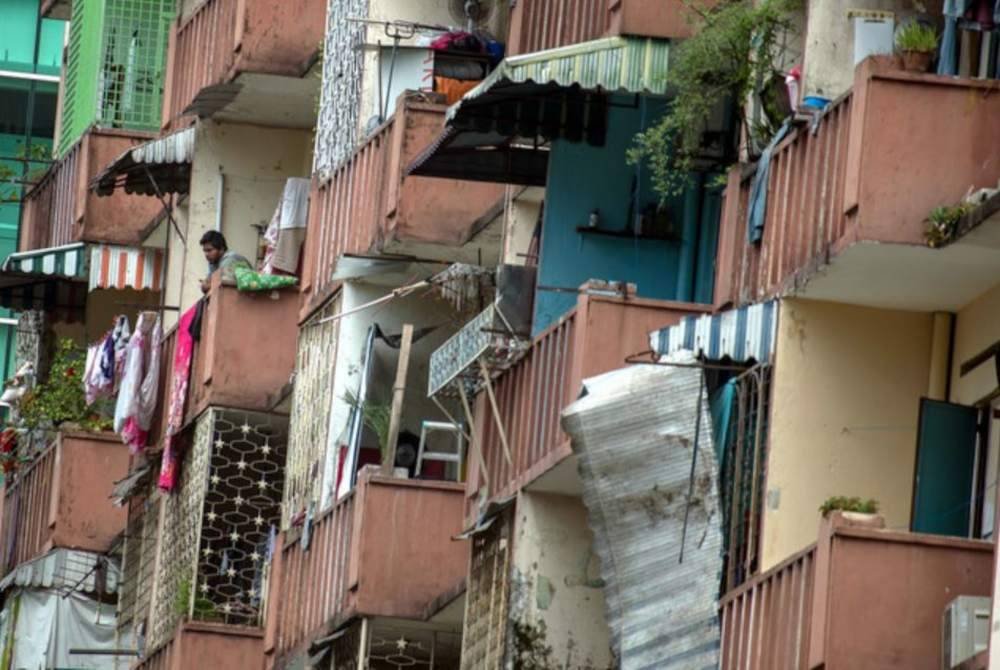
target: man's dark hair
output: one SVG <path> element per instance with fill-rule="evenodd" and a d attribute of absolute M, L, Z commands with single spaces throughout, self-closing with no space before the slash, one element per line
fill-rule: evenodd
<path fill-rule="evenodd" d="M 210 245 L 214 248 L 224 252 L 229 249 L 225 238 L 219 231 L 211 230 L 203 234 L 199 243 L 201 245 Z"/>

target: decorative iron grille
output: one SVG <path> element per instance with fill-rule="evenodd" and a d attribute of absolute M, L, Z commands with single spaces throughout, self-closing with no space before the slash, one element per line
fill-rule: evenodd
<path fill-rule="evenodd" d="M 367 670 L 399 670 L 403 668 L 411 668 L 415 670 L 458 670 L 461 647 L 461 632 L 419 628 L 377 620 L 372 623 L 368 637 Z"/>
<path fill-rule="evenodd" d="M 363 48 L 365 29 L 363 23 L 347 20 L 368 17 L 368 0 L 329 0 L 324 47 L 324 59 L 320 101 L 317 124 L 313 171 L 319 173 L 329 173 L 351 154 L 360 136 L 359 118 L 361 97 L 363 68 Z"/>
<path fill-rule="evenodd" d="M 158 494 L 154 493 L 152 495 L 133 498 L 129 503 L 128 518 L 125 539 L 122 581 L 120 592 L 118 616 L 118 629 L 125 636 L 145 630 L 148 624 L 148 617 L 153 584 L 160 502 Z"/>
<path fill-rule="evenodd" d="M 165 63 L 169 28 L 174 9 L 175 0 L 80 0 L 73 2 L 65 72 L 61 127 L 57 153 L 61 156 L 95 123 L 103 127 L 156 131 L 160 126 Z"/>
<path fill-rule="evenodd" d="M 724 558 L 723 593 L 742 584 L 759 570 L 759 553 L 762 509 L 764 496 L 769 425 L 771 365 L 759 364 L 736 377 L 735 397 L 728 439 L 723 446 L 721 489 L 723 520 Z"/>
<path fill-rule="evenodd" d="M 282 527 L 287 528 L 291 517 L 312 502 L 318 502 L 321 496 L 322 472 L 328 441 L 329 419 L 333 388 L 334 362 L 336 358 L 339 321 L 318 322 L 340 312 L 341 299 L 338 294 L 301 329 L 298 344 L 287 462 Z"/>
<path fill-rule="evenodd" d="M 231 624 L 254 626 L 261 624 L 264 569 L 274 529 L 280 521 L 280 506 L 287 439 L 287 420 L 283 417 L 235 410 L 211 408 L 198 419 L 192 444 L 186 453 L 178 492 L 163 499 L 163 533 L 160 538 L 160 564 L 157 576 L 156 597 L 151 611 L 149 650 L 154 650 L 169 640 L 178 623 L 185 618 Z"/>
<path fill-rule="evenodd" d="M 487 530 L 472 539 L 472 556 L 466 594 L 465 630 L 462 642 L 461 667 L 488 670 L 501 670 L 504 666 L 508 624 L 511 567 L 512 511 L 508 509 L 501 513 Z"/>

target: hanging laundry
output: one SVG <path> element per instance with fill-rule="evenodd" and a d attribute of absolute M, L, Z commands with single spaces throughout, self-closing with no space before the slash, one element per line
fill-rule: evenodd
<path fill-rule="evenodd" d="M 262 271 L 268 274 L 297 274 L 299 270 L 301 251 L 306 233 L 310 180 L 302 178 L 290 178 L 286 182 L 278 207 L 264 236 L 267 248 Z"/>
<path fill-rule="evenodd" d="M 136 327 L 136 331 L 128 343 L 126 359 L 115 411 L 114 428 L 133 453 L 137 453 L 146 447 L 153 410 L 155 406 L 159 372 L 159 351 L 162 339 L 161 319 L 157 313 L 146 312 L 141 315 Z"/>
<path fill-rule="evenodd" d="M 171 492 L 176 488 L 178 480 L 179 453 L 175 447 L 173 438 L 183 425 L 184 411 L 189 381 L 194 342 L 191 333 L 191 325 L 198 310 L 197 305 L 190 308 L 181 316 L 177 329 L 177 338 L 172 371 L 170 393 L 161 466 L 158 485 L 161 490 Z"/>
<path fill-rule="evenodd" d="M 86 400 L 88 404 L 93 404 L 101 398 L 112 396 L 116 390 L 117 382 L 120 378 L 120 368 L 116 363 L 119 351 L 123 353 L 129 337 L 130 329 L 127 317 L 119 315 L 113 329 L 109 331 L 96 343 L 88 347 L 85 371 L 83 379 Z M 124 354 L 120 358 L 124 364 Z"/>

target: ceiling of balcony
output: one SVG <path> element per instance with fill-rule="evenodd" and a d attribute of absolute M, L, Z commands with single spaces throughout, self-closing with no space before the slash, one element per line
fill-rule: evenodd
<path fill-rule="evenodd" d="M 806 285 L 793 294 L 805 297 L 874 307 L 920 311 L 956 311 L 1000 283 L 1000 212 L 996 212 L 954 243 L 938 249 L 915 245 L 858 242 L 841 252 L 807 281 Z"/>
<path fill-rule="evenodd" d="M 234 83 L 225 85 L 230 90 L 222 107 L 213 113 L 213 117 L 220 120 L 279 127 L 310 129 L 315 126 L 316 114 L 316 100 L 319 94 L 320 78 L 311 71 L 301 78 L 259 74 L 241 74 Z"/>

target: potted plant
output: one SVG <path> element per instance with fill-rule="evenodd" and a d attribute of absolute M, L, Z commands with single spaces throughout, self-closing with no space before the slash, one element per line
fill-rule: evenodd
<path fill-rule="evenodd" d="M 927 72 L 938 46 L 938 37 L 934 27 L 915 21 L 902 26 L 896 36 L 896 47 L 901 56 L 903 68 L 908 71 L 919 72 Z"/>

